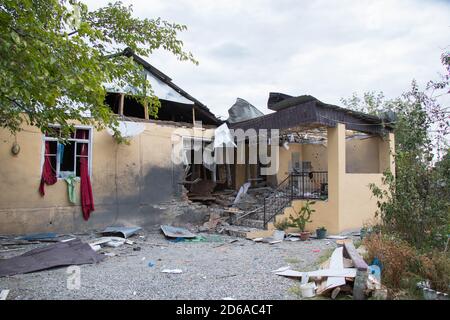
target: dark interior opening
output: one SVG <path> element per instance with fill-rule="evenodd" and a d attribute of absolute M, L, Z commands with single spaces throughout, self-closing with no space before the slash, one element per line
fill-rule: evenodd
<path fill-rule="evenodd" d="M 124 101 L 124 111 L 123 109 L 124 116 L 127 116 L 132 117 L 145 119 L 145 113 L 144 108 L 139 102 L 132 98 L 125 96 Z"/>
<path fill-rule="evenodd" d="M 69 171 L 73 172 L 74 170 L 74 161 L 75 143 L 74 141 L 70 141 L 64 145 L 64 150 L 62 159 L 60 165 L 60 171 Z"/>
<path fill-rule="evenodd" d="M 150 116 L 149 118 L 156 120 L 179 122 L 192 123 L 193 121 L 192 104 L 184 104 L 166 100 L 160 99 L 161 105 L 157 117 Z M 145 119 L 144 107 L 133 98 L 125 96 L 124 103 L 124 108 L 123 112 L 125 116 Z M 107 93 L 105 102 L 115 114 L 119 114 L 120 94 L 116 93 Z M 216 124 L 209 117 L 202 113 L 202 112 L 197 105 L 195 115 L 195 120 L 200 121 L 204 124 Z"/>

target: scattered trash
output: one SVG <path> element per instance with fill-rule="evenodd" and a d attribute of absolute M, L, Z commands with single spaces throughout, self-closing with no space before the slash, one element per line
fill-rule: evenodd
<path fill-rule="evenodd" d="M 450 298 L 448 294 L 431 289 L 429 281 L 422 281 L 418 283 L 417 284 L 417 288 L 422 289 L 424 299 L 427 300 L 450 300 Z"/>
<path fill-rule="evenodd" d="M 325 239 L 329 239 L 340 240 L 346 239 L 348 238 L 347 236 L 333 235 L 329 235 L 325 237 L 327 238 Z"/>
<path fill-rule="evenodd" d="M 372 262 L 371 265 L 374 265 L 379 267 L 380 271 L 380 273 L 383 268 L 381 261 L 376 257 L 375 257 Z"/>
<path fill-rule="evenodd" d="M 241 186 L 237 195 L 233 203 L 234 204 L 240 203 L 239 202 L 240 200 L 243 195 L 246 194 L 251 184 L 250 182 L 246 182 Z"/>
<path fill-rule="evenodd" d="M 79 239 L 69 241 L 67 242 L 60 242 L 48 245 L 44 247 L 35 249 L 28 251 L 21 255 L 14 257 L 0 260 L 0 277 L 39 271 L 56 267 L 71 265 L 77 265 L 97 263 L 105 259 L 105 256 L 97 253 L 93 250 L 89 244 L 84 243 Z"/>
<path fill-rule="evenodd" d="M 275 230 L 272 236 L 275 240 L 279 240 L 283 241 L 285 236 L 285 232 L 280 230 Z"/>
<path fill-rule="evenodd" d="M 274 238 L 270 237 L 266 238 L 263 238 L 261 242 L 271 244 L 281 243 L 284 240 L 275 240 Z"/>
<path fill-rule="evenodd" d="M 222 300 L 236 300 L 234 298 L 230 297 L 226 297 L 222 298 Z"/>
<path fill-rule="evenodd" d="M 141 247 L 135 247 L 134 246 L 133 251 L 141 251 Z"/>
<path fill-rule="evenodd" d="M 368 268 L 368 273 L 372 275 L 376 278 L 381 281 L 381 270 L 379 266 L 377 265 L 370 265 Z"/>
<path fill-rule="evenodd" d="M 180 228 L 167 225 L 162 225 L 161 228 L 166 237 L 173 238 L 194 238 L 197 236 L 188 230 L 184 228 Z"/>
<path fill-rule="evenodd" d="M 117 255 L 116 253 L 110 252 L 104 252 L 103 254 L 106 256 L 113 257 Z"/>
<path fill-rule="evenodd" d="M 134 242 L 130 240 L 124 238 L 118 237 L 101 237 L 89 242 L 89 244 L 93 249 L 97 251 L 97 250 L 93 248 L 99 248 L 96 246 L 100 246 L 105 245 L 111 247 L 116 248 L 126 243 L 131 245 L 135 243 Z"/>
<path fill-rule="evenodd" d="M 182 273 L 182 270 L 180 269 L 164 269 L 160 272 L 165 273 L 178 274 Z"/>
<path fill-rule="evenodd" d="M 312 252 L 314 253 L 318 253 L 322 250 L 318 249 L 313 249 Z"/>
<path fill-rule="evenodd" d="M 112 235 L 110 236 L 116 236 L 118 235 L 124 238 L 127 238 L 133 235 L 137 232 L 143 228 L 140 227 L 107 227 L 106 229 L 99 233 L 106 236 Z"/>
<path fill-rule="evenodd" d="M 155 266 L 155 262 L 153 261 L 149 261 L 148 264 L 149 267 L 151 267 Z"/>
<path fill-rule="evenodd" d="M 101 250 L 101 246 L 99 245 L 95 245 L 89 244 L 92 249 L 92 250 L 97 251 Z"/>
<path fill-rule="evenodd" d="M 6 300 L 8 295 L 10 291 L 11 290 L 6 289 L 4 291 L 3 289 L 0 293 L 0 300 Z"/>
<path fill-rule="evenodd" d="M 186 242 L 206 242 L 207 240 L 207 238 L 203 236 L 197 236 L 194 238 L 189 238 L 183 240 Z"/>

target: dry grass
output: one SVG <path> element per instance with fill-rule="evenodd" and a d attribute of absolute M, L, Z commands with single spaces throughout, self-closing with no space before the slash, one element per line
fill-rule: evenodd
<path fill-rule="evenodd" d="M 416 285 L 418 281 L 425 280 L 430 280 L 431 288 L 443 292 L 449 292 L 450 278 L 450 258 L 448 253 L 433 251 L 428 253 L 422 254 L 406 242 L 389 236 L 377 234 L 373 234 L 363 240 L 368 252 L 367 256 L 369 264 L 375 257 L 379 259 L 383 266 L 382 271 L 382 282 L 389 290 L 392 296 L 398 296 L 405 295 L 401 292 L 407 292 L 407 296 L 417 294 Z"/>

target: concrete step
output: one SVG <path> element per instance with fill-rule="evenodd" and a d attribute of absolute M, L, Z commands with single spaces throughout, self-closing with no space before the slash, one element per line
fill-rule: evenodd
<path fill-rule="evenodd" d="M 264 229 L 264 222 L 263 220 L 255 219 L 250 219 L 244 218 L 235 222 L 234 225 L 242 226 L 260 229 Z"/>
<path fill-rule="evenodd" d="M 228 226 L 224 227 L 224 233 L 235 237 L 247 238 L 248 236 L 249 235 L 254 234 L 258 234 L 262 233 L 263 234 L 267 232 L 267 230 L 242 226 L 241 226 L 231 225 L 233 226 Z"/>

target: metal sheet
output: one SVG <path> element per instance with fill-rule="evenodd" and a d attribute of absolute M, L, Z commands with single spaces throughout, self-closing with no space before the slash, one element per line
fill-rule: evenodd
<path fill-rule="evenodd" d="M 104 235 L 120 235 L 124 238 L 127 238 L 142 229 L 141 227 L 108 227 L 102 231 L 101 234 Z"/>
<path fill-rule="evenodd" d="M 163 225 L 162 224 L 161 229 L 165 235 L 166 236 L 172 238 L 194 238 L 197 236 L 188 230 L 184 228 L 180 228 L 167 225 Z"/>

